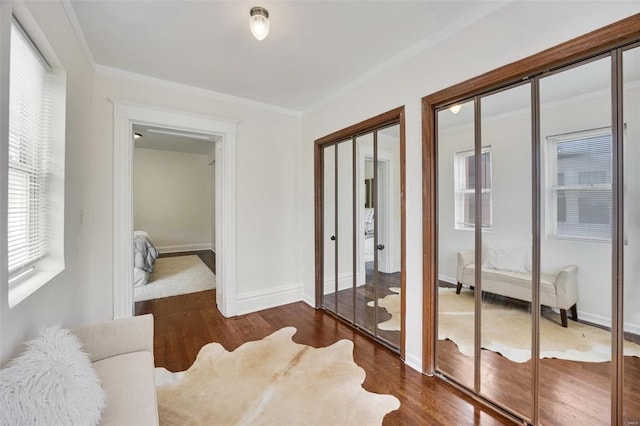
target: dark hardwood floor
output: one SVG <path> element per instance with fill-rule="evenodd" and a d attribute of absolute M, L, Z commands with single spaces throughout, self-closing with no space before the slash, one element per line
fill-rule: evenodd
<path fill-rule="evenodd" d="M 425 376 L 406 366 L 395 353 L 331 316 L 300 302 L 228 319 L 223 317 L 216 308 L 215 290 L 135 303 L 136 315 L 151 313 L 155 316 L 154 344 L 156 365 L 174 371 L 183 371 L 193 363 L 201 347 L 210 342 L 219 342 L 230 352 L 248 341 L 261 339 L 284 326 L 294 326 L 298 330 L 293 341 L 317 347 L 327 346 L 341 339 L 348 339 L 354 341 L 354 359 L 367 373 L 364 386 L 368 391 L 393 394 L 401 400 L 401 408 L 385 417 L 385 425 L 481 425 L 512 424 L 508 420 L 477 402 L 438 378 Z M 556 359 L 543 359 L 540 365 L 540 416 L 543 425 L 610 424 L 610 406 L 609 402 L 611 363 L 582 363 Z M 520 373 L 531 368 L 529 363 L 517 364 L 492 351 L 482 350 L 482 392 L 504 404 L 513 406 L 524 412 L 530 411 L 531 380 Z M 440 341 L 439 366 L 463 382 L 473 384 L 473 358 L 462 355 L 451 341 Z M 640 358 L 625 357 L 625 410 L 626 419 L 637 421 L 640 411 L 640 380 L 633 380 L 640 376 Z M 215 272 L 215 254 L 195 252 L 179 254 L 198 254 Z"/>
<path fill-rule="evenodd" d="M 283 327 L 294 326 L 298 331 L 294 337 L 295 342 L 316 347 L 325 347 L 341 339 L 348 339 L 354 342 L 354 359 L 367 373 L 363 387 L 372 392 L 393 394 L 400 399 L 402 408 L 385 416 L 384 425 L 498 425 L 511 424 L 508 420 L 486 408 L 439 379 L 425 376 L 406 366 L 395 353 L 327 314 L 300 302 L 228 319 L 222 317 L 215 306 L 215 290 L 136 303 L 136 314 L 154 313 L 155 319 L 154 344 L 156 365 L 175 371 L 185 370 L 193 363 L 200 348 L 210 342 L 219 342 L 230 352 L 248 341 L 261 339 Z"/>

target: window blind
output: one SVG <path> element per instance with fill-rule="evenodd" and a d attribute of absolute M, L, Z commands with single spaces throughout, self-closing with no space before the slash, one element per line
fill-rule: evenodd
<path fill-rule="evenodd" d="M 552 162 L 556 164 L 552 187 L 556 202 L 556 212 L 554 216 L 556 223 L 556 235 L 572 238 L 599 239 L 609 240 L 611 236 L 613 202 L 612 197 L 612 140 L 610 129 L 606 131 L 579 133 L 554 141 L 555 145 L 551 151 L 553 156 Z"/>
<path fill-rule="evenodd" d="M 47 253 L 47 180 L 50 152 L 50 139 L 52 132 L 52 120 L 53 96 L 48 66 L 17 22 L 12 21 L 11 32 L 9 104 L 8 184 L 7 226 L 9 280 L 22 276 L 35 269 L 37 262 Z"/>

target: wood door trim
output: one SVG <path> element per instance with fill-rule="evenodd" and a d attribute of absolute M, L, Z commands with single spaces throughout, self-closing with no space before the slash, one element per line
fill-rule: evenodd
<path fill-rule="evenodd" d="M 399 117 L 404 113 L 404 105 L 368 119 L 315 140 L 315 145 L 321 147 L 328 144 L 335 143 L 352 138 L 374 130 L 376 128 L 382 127 L 387 124 L 391 124 L 399 121 Z"/>
<path fill-rule="evenodd" d="M 423 97 L 423 101 L 440 107 L 514 83 L 521 80 L 577 62 L 636 41 L 640 38 L 640 13 L 632 16 L 558 45 L 528 57 L 498 68 L 478 76 Z"/>
<path fill-rule="evenodd" d="M 629 17 L 538 53 L 431 94 L 422 98 L 422 109 L 423 205 L 423 371 L 429 375 L 435 374 L 435 350 L 437 323 L 437 302 L 436 298 L 437 286 L 437 204 L 437 150 L 436 109 L 497 89 L 540 74 L 569 65 L 632 43 L 640 39 L 640 13 Z"/>
<path fill-rule="evenodd" d="M 405 119 L 405 107 L 401 106 L 355 124 L 320 138 L 314 141 L 314 174 L 315 184 L 314 188 L 315 208 L 315 307 L 320 308 L 323 295 L 322 289 L 323 283 L 323 255 L 324 251 L 323 236 L 324 208 L 323 197 L 323 159 L 322 150 L 325 146 L 346 140 L 395 123 L 400 126 L 400 147 L 401 234 L 401 272 L 400 276 L 401 300 L 401 324 L 400 347 L 400 356 L 404 361 L 406 354 L 406 224 L 406 172 L 405 168 L 406 144 Z"/>

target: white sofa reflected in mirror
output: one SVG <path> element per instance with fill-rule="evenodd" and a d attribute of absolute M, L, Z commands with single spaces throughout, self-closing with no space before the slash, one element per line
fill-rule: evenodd
<path fill-rule="evenodd" d="M 540 301 L 541 305 L 559 309 L 561 317 L 562 327 L 568 327 L 567 310 L 571 310 L 572 320 L 577 321 L 577 304 L 578 298 L 577 279 L 578 265 L 568 265 L 555 274 L 540 273 Z M 523 267 L 506 268 L 511 270 L 496 269 L 494 265 L 486 262 L 486 254 L 483 253 L 483 263 L 481 272 L 482 286 L 482 291 L 528 302 L 532 302 L 532 274 Z M 460 294 L 463 284 L 475 288 L 475 254 L 473 250 L 458 251 L 457 282 L 456 293 Z"/>

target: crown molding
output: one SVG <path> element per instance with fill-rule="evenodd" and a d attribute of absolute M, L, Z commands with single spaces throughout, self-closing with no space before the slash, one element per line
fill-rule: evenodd
<path fill-rule="evenodd" d="M 117 68 L 96 64 L 95 69 L 97 73 L 105 76 L 159 87 L 178 91 L 184 93 L 215 100 L 227 102 L 260 109 L 281 114 L 297 117 L 302 117 L 302 112 L 254 100 L 217 92 L 202 88 L 162 79 Z"/>
<path fill-rule="evenodd" d="M 502 8 L 515 0 L 503 0 L 499 1 L 484 2 L 480 10 L 475 10 L 460 17 L 446 26 L 388 60 L 384 62 L 322 99 L 303 111 L 302 116 L 318 110 L 339 98 L 389 69 L 417 55 L 434 46 L 458 32 Z"/>
<path fill-rule="evenodd" d="M 96 67 L 96 63 L 93 56 L 86 39 L 83 31 L 71 2 L 71 0 L 60 0 L 68 19 L 71 26 L 74 32 L 83 52 L 85 58 L 94 71 Z"/>

